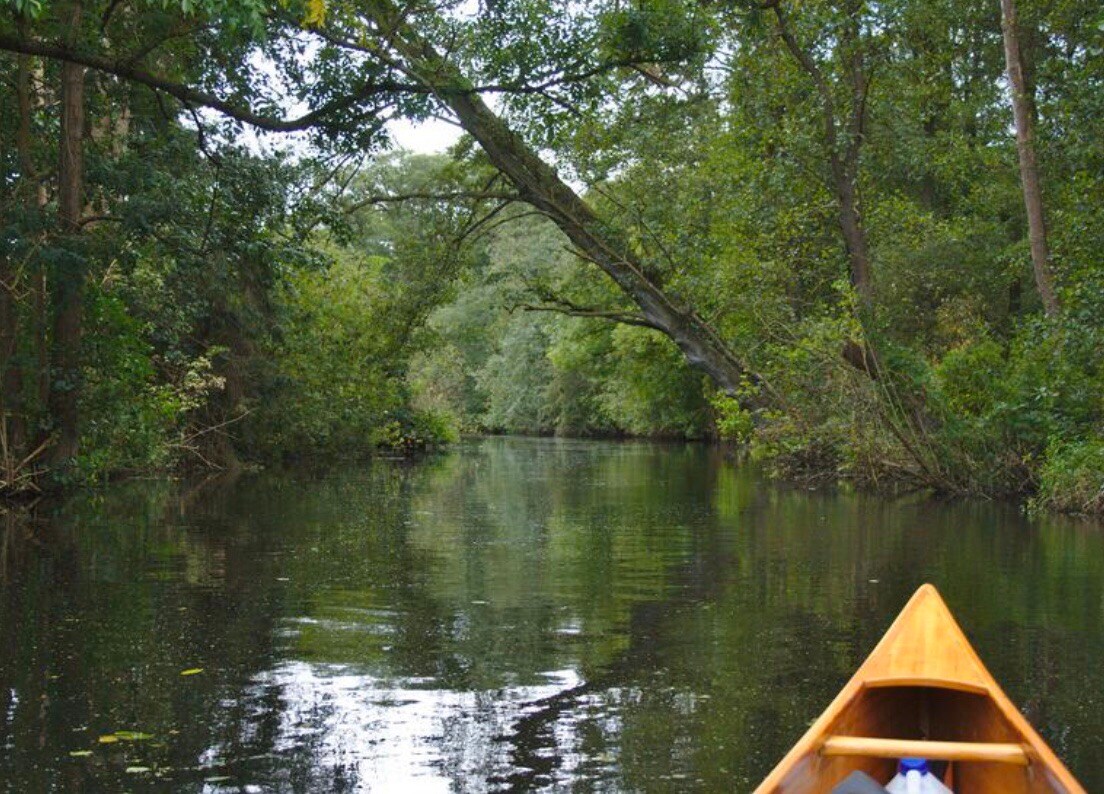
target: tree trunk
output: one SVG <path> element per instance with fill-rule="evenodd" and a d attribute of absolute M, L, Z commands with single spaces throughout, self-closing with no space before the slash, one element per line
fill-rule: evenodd
<path fill-rule="evenodd" d="M 18 328 L 16 291 L 19 274 L 13 256 L 0 257 L 0 411 L 7 417 L 3 430 L 7 435 L 4 448 L 14 457 L 21 457 L 26 440 L 25 412 L 22 399 L 23 387 L 23 372 L 18 357 Z M 18 115 L 16 142 L 20 172 L 19 190 L 23 193 L 24 203 L 29 213 L 37 209 L 37 192 L 34 185 L 34 166 L 31 145 L 32 92 L 29 56 L 18 56 L 16 83 Z"/>
<path fill-rule="evenodd" d="M 25 439 L 24 413 L 21 404 L 22 386 L 22 371 L 17 358 L 18 332 L 16 317 L 17 308 L 13 293 L 15 286 L 16 274 L 10 257 L 0 257 L 0 371 L 0 412 L 5 418 L 5 423 L 0 429 L 7 434 L 3 447 L 16 457 L 24 447 Z"/>
<path fill-rule="evenodd" d="M 873 303 L 873 291 L 870 262 L 865 232 L 862 225 L 854 179 L 849 174 L 841 174 L 837 179 L 836 190 L 839 209 L 839 221 L 849 261 L 849 267 L 852 284 L 858 294 L 861 307 L 865 310 L 869 310 Z"/>
<path fill-rule="evenodd" d="M 83 257 L 76 247 L 84 201 L 85 67 L 65 61 L 61 66 L 59 167 L 58 178 L 58 221 L 62 242 L 69 249 L 58 267 L 53 292 L 54 315 L 51 383 L 49 398 L 49 409 L 57 433 L 50 457 L 55 464 L 72 459 L 77 454 L 79 438 L 80 357 L 84 270 Z M 75 38 L 80 24 L 81 4 L 78 0 L 72 4 L 71 36 Z"/>
<path fill-rule="evenodd" d="M 40 408 L 48 405 L 51 379 L 50 374 L 49 295 L 48 279 L 44 264 L 39 261 L 33 284 L 33 310 L 35 357 L 35 366 L 37 403 Z"/>
<path fill-rule="evenodd" d="M 31 286 L 32 291 L 31 326 L 35 358 L 35 363 L 31 370 L 31 376 L 34 381 L 35 410 L 43 411 L 48 404 L 50 379 L 48 289 L 46 266 L 41 257 L 35 257 L 30 264 Z M 44 63 L 40 60 L 34 64 L 32 83 L 34 90 L 31 96 L 33 112 L 42 113 L 52 102 L 46 78 Z M 43 215 L 50 199 L 47 183 L 40 177 L 36 181 L 36 212 Z M 45 235 L 39 234 L 39 243 L 45 243 Z"/>
<path fill-rule="evenodd" d="M 417 74 L 432 75 L 432 90 L 455 113 L 462 127 L 479 143 L 492 163 L 510 180 L 523 199 L 551 219 L 573 243 L 579 254 L 601 268 L 639 308 L 647 321 L 673 340 L 691 365 L 708 375 L 723 392 L 735 396 L 750 373 L 714 330 L 693 311 L 679 306 L 644 274 L 644 268 L 620 233 L 598 218 L 591 208 L 474 92 L 457 67 L 437 53 L 423 38 L 399 21 L 394 46 L 412 63 Z"/>
<path fill-rule="evenodd" d="M 1034 143 L 1034 120 L 1025 79 L 1014 0 L 1001 0 L 1003 37 L 1007 69 L 1010 86 L 1023 195 L 1027 214 L 1030 248 L 1035 281 L 1046 312 L 1051 317 L 1059 312 L 1059 306 L 1050 269 L 1048 245 L 1041 188 Z"/>
<path fill-rule="evenodd" d="M 859 298 L 862 324 L 873 309 L 873 292 L 872 271 L 865 231 L 862 224 L 858 188 L 859 159 L 865 135 L 865 109 L 869 85 L 860 38 L 861 4 L 850 2 L 847 9 L 848 23 L 841 28 L 841 46 L 850 51 L 847 66 L 851 92 L 850 111 L 845 117 L 838 112 L 829 78 L 808 49 L 802 47 L 793 32 L 780 2 L 771 2 L 766 7 L 773 9 L 782 41 L 798 66 L 812 81 L 820 98 L 826 155 L 831 180 L 829 186 L 835 193 L 840 227 L 848 260 L 850 280 Z"/>
<path fill-rule="evenodd" d="M 640 262 L 633 257 L 627 244 L 615 231 L 599 220 L 589 206 L 562 181 L 553 169 L 536 156 L 478 96 L 473 94 L 454 94 L 445 98 L 466 130 L 479 141 L 492 163 L 511 179 L 523 198 L 554 221 L 583 255 L 599 267 L 637 304 L 645 317 L 673 340 L 691 364 L 710 375 L 720 388 L 732 394 L 738 389 L 745 370 L 716 333 L 692 312 L 675 306 L 671 299 L 644 275 Z"/>
<path fill-rule="evenodd" d="M 866 119 L 866 106 L 869 84 L 861 33 L 862 3 L 852 0 L 847 5 L 848 20 L 841 35 L 845 51 L 849 51 L 847 61 L 850 90 L 850 106 L 846 119 L 840 118 L 840 125 L 845 133 L 845 139 L 840 142 L 829 140 L 836 179 L 841 228 L 849 258 L 852 283 L 859 297 L 861 312 L 865 315 L 872 315 L 874 299 L 872 269 L 865 230 L 862 220 L 858 188 L 861 150 L 865 139 Z M 829 114 L 827 124 L 835 129 L 836 123 L 832 102 L 825 105 L 825 112 Z M 861 322 L 870 317 L 860 317 Z M 821 84 L 826 85 L 822 75 Z"/>

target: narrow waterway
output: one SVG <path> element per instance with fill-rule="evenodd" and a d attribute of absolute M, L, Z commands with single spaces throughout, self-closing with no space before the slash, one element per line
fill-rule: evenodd
<path fill-rule="evenodd" d="M 417 463 L 382 460 L 332 473 L 264 473 L 218 487 L 135 481 L 76 499 L 28 520 L 9 515 L 0 538 L 0 788 L 5 791 L 575 791 L 749 791 L 842 685 L 920 582 L 937 584 L 990 668 L 1090 791 L 1104 791 L 1104 530 L 1065 519 L 1029 520 L 1008 505 L 816 493 L 780 487 L 703 446 L 487 438 Z"/>

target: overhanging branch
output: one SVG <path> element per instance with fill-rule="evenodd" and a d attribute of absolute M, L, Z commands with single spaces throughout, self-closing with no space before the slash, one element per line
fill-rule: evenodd
<path fill-rule="evenodd" d="M 662 331 L 658 325 L 639 314 L 581 306 L 565 299 L 548 299 L 539 304 L 521 303 L 514 305 L 511 309 L 529 312 L 546 312 L 575 317 L 601 319 L 621 324 L 643 327 L 653 330 Z"/>
<path fill-rule="evenodd" d="M 346 94 L 298 117 L 282 118 L 258 112 L 251 108 L 140 68 L 137 64 L 148 52 L 164 43 L 166 39 L 117 59 L 94 53 L 80 51 L 64 45 L 4 33 L 0 33 L 0 50 L 77 64 L 165 93 L 184 103 L 203 106 L 260 129 L 272 132 L 298 132 L 317 126 L 333 115 L 373 97 L 404 94 L 413 95 L 476 94 L 484 93 L 539 94 L 573 112 L 578 112 L 548 91 L 552 88 L 569 83 L 582 82 L 620 68 L 630 68 L 650 77 L 652 64 L 644 64 L 632 59 L 607 61 L 584 70 L 547 77 L 535 83 L 519 81 L 459 87 L 389 79 L 367 80 Z M 366 49 L 332 36 L 321 36 L 333 45 L 368 52 Z M 387 58 L 382 60 L 387 66 L 402 68 L 394 60 Z M 372 54 L 380 58 L 381 53 L 372 50 Z M 181 34 L 174 32 L 170 38 Z"/>
<path fill-rule="evenodd" d="M 81 52 L 64 46 L 0 33 L 0 50 L 78 64 L 163 92 L 185 103 L 204 106 L 263 130 L 274 132 L 293 132 L 305 130 L 318 125 L 330 116 L 375 96 L 402 94 L 431 94 L 432 89 L 424 85 L 399 82 L 392 80 L 366 81 L 349 93 L 299 117 L 286 119 L 265 115 L 210 93 L 170 80 L 137 67 L 128 59 L 119 61 L 92 53 Z"/>
<path fill-rule="evenodd" d="M 396 194 L 381 194 L 369 196 L 358 200 L 345 209 L 346 213 L 353 213 L 368 206 L 383 204 L 401 203 L 411 201 L 449 202 L 464 200 L 495 200 L 508 202 L 519 201 L 520 197 L 516 193 L 501 191 L 461 191 L 429 192 L 415 191 Z"/>

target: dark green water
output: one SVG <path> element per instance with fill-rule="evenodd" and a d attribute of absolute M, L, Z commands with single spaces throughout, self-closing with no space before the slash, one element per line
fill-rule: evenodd
<path fill-rule="evenodd" d="M 75 501 L 29 523 L 9 517 L 0 548 L 0 789 L 7 791 L 483 791 L 543 789 L 592 791 L 750 791 L 848 677 L 919 583 L 936 582 L 997 677 L 1090 791 L 1104 791 L 1104 531 L 1057 518 L 1033 523 L 1008 506 L 822 494 L 779 488 L 702 447 L 491 439 L 416 465 L 383 461 L 331 475 L 266 474 L 216 488 L 133 483 Z"/>

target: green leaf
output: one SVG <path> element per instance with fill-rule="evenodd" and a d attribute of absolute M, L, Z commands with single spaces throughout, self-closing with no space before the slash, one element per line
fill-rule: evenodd
<path fill-rule="evenodd" d="M 124 741 L 146 741 L 155 737 L 151 734 L 135 731 L 123 730 L 115 731 L 115 736 Z"/>

